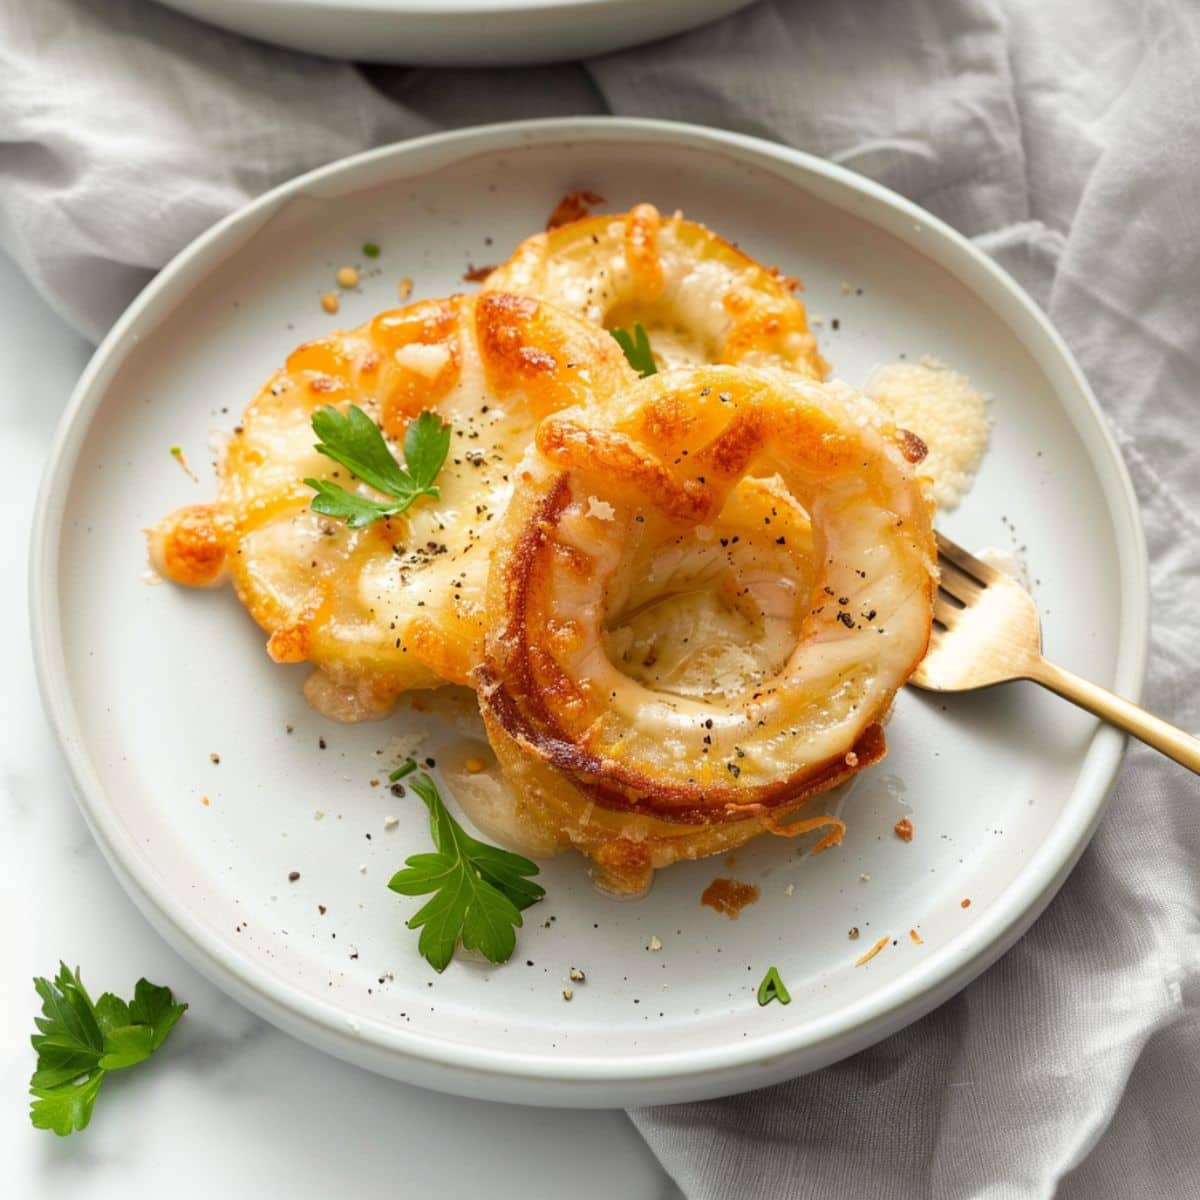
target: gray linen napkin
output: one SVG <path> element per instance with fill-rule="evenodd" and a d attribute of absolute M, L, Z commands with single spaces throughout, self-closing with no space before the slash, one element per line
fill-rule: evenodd
<path fill-rule="evenodd" d="M 686 36 L 580 65 L 513 71 L 356 70 L 246 43 L 139 0 L 0 0 L 0 243 L 68 322 L 97 339 L 154 269 L 214 219 L 271 184 L 355 149 L 448 126 L 525 116 L 604 111 L 697 121 L 768 137 L 833 158 L 908 195 L 974 238 L 1029 289 L 1071 344 L 1104 406 L 1134 477 L 1148 534 L 1155 613 L 1147 703 L 1186 728 L 1200 729 L 1200 455 L 1195 446 L 1200 330 L 1192 308 L 1200 287 L 1200 83 L 1200 13 L 1172 0 L 1085 0 L 1048 6 L 1033 0 L 776 0 Z M 927 1019 L 842 1064 L 769 1090 L 709 1103 L 636 1111 L 632 1118 L 689 1197 L 1166 1197 L 1200 1196 L 1200 788 L 1189 774 L 1135 745 L 1095 842 L 1044 917 L 998 965 Z"/>

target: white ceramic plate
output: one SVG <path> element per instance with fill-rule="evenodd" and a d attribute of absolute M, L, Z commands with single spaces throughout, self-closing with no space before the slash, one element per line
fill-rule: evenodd
<path fill-rule="evenodd" d="M 212 495 L 206 443 L 213 429 L 228 428 L 271 368 L 297 343 L 395 303 L 397 280 L 411 275 L 419 297 L 459 290 L 465 266 L 499 261 L 569 187 L 591 186 L 618 208 L 642 199 L 684 210 L 807 283 L 806 297 L 838 374 L 860 382 L 874 364 L 931 353 L 964 371 L 993 398 L 994 438 L 975 488 L 943 527 L 966 545 L 1024 546 L 1053 657 L 1131 696 L 1140 690 L 1147 617 L 1144 556 L 1132 490 L 1083 379 L 1049 325 L 1020 291 L 968 243 L 911 204 L 849 172 L 765 142 L 680 125 L 597 119 L 496 126 L 408 142 L 317 171 L 271 193 L 207 232 L 160 274 L 114 328 L 80 381 L 52 452 L 33 539 L 33 635 L 45 699 L 97 839 L 131 895 L 165 936 L 216 983 L 279 1026 L 346 1059 L 422 1085 L 502 1100 L 594 1106 L 680 1100 L 758 1086 L 830 1063 L 907 1024 L 965 985 L 1021 934 L 1061 884 L 1098 821 L 1123 746 L 1118 735 L 1028 684 L 957 699 L 903 693 L 889 729 L 890 757 L 862 778 L 842 806 L 850 831 L 841 849 L 803 859 L 788 842 L 763 836 L 736 858 L 671 867 L 643 901 L 620 904 L 596 894 L 574 855 L 544 864 L 547 901 L 530 911 L 513 962 L 499 970 L 460 961 L 435 977 L 403 924 L 414 906 L 385 888 L 404 856 L 428 846 L 424 809 L 369 786 L 396 731 L 426 726 L 434 749 L 449 733 L 427 716 L 343 728 L 320 719 L 299 697 L 304 669 L 276 667 L 232 595 L 146 585 L 141 529 L 174 507 Z M 335 321 L 321 312 L 316 298 L 369 238 L 384 251 Z M 734 922 L 699 905 L 702 888 L 721 873 L 760 885 L 763 896 Z M 794 1000 L 760 1009 L 754 991 L 768 965 L 777 965 Z M 178 442 L 203 475 L 194 485 L 167 453 Z M 588 974 L 569 1005 L 560 994 L 573 964 Z M 896 940 L 867 966 L 854 959 L 883 934 Z M 907 846 L 891 830 L 908 813 L 917 833 Z"/>
<path fill-rule="evenodd" d="M 598 55 L 674 34 L 726 15 L 748 4 L 751 0 L 161 0 L 173 8 L 225 28 L 283 46 L 324 56 L 415 65 L 507 66 L 558 61 Z"/>

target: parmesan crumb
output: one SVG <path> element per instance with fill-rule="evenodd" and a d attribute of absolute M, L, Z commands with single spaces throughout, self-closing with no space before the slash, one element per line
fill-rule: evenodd
<path fill-rule="evenodd" d="M 366 864 L 360 864 L 357 871 L 361 874 L 367 874 L 367 868 Z"/>
<path fill-rule="evenodd" d="M 589 495 L 587 516 L 606 521 L 612 521 L 615 516 L 615 510 L 611 504 Z"/>
<path fill-rule="evenodd" d="M 569 1002 L 573 1000 L 574 992 L 571 988 L 567 988 L 562 990 L 562 996 L 564 1000 Z"/>
<path fill-rule="evenodd" d="M 919 472 L 932 478 L 932 492 L 940 509 L 953 509 L 969 489 L 988 442 L 990 427 L 985 397 L 972 386 L 969 379 L 928 356 L 917 362 L 900 362 L 877 368 L 867 381 L 865 393 L 889 415 L 899 427 L 912 431 L 925 443 L 928 453 L 919 467 Z"/>
<path fill-rule="evenodd" d="M 585 973 L 581 970 L 575 967 L 571 967 L 569 971 L 569 977 L 572 982 L 584 982 L 586 979 Z"/>
<path fill-rule="evenodd" d="M 657 951 L 661 950 L 663 944 L 657 936 L 652 936 L 646 947 L 647 950 L 652 951 Z"/>
<path fill-rule="evenodd" d="M 399 818 L 394 815 L 387 815 L 384 819 L 383 824 L 385 830 L 390 830 L 395 828 L 399 823 Z"/>
<path fill-rule="evenodd" d="M 795 891 L 795 887 L 794 883 L 788 883 L 784 890 L 784 894 L 788 896 L 793 895 Z"/>

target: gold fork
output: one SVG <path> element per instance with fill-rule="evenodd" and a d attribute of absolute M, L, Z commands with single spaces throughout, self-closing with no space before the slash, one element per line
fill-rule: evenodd
<path fill-rule="evenodd" d="M 909 681 L 926 690 L 949 692 L 971 690 L 1017 679 L 1030 679 L 1132 735 L 1192 770 L 1200 774 L 1200 741 L 1124 699 L 1048 661 L 1042 656 L 1040 619 L 1031 595 L 1010 577 L 968 553 L 940 533 L 936 533 L 941 581 L 934 605 L 934 625 L 928 653 Z"/>

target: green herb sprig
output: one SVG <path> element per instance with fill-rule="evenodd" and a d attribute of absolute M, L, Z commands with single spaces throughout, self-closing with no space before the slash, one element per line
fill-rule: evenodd
<path fill-rule="evenodd" d="M 478 841 L 468 835 L 446 808 L 431 777 L 423 772 L 414 776 L 409 785 L 420 796 L 429 811 L 431 832 L 436 852 L 413 855 L 406 860 L 406 868 L 396 873 L 387 886 L 401 895 L 434 895 L 407 923 L 410 929 L 420 928 L 419 951 L 439 974 L 450 963 L 459 939 L 465 949 L 477 949 L 493 964 L 508 961 L 516 945 L 516 931 L 523 923 L 520 912 L 544 897 L 544 889 L 527 877 L 538 874 L 538 866 L 527 858 Z"/>
<path fill-rule="evenodd" d="M 41 999 L 43 1016 L 34 1019 L 39 1032 L 30 1039 L 39 1058 L 30 1083 L 32 1125 L 65 1136 L 88 1126 L 97 1096 L 107 1072 L 137 1065 L 152 1055 L 160 1046 L 189 1005 L 175 1003 L 171 990 L 139 979 L 132 1001 L 128 1003 L 106 992 L 94 1004 L 84 986 L 78 968 L 73 972 L 62 962 L 56 979 L 34 978 L 34 985 Z"/>
<path fill-rule="evenodd" d="M 791 1000 L 790 993 L 783 983 L 776 967 L 771 965 L 758 988 L 757 999 L 759 1006 L 764 1006 L 775 1000 L 784 1005 L 790 1004 Z"/>
<path fill-rule="evenodd" d="M 642 324 L 639 322 L 634 324 L 632 336 L 626 329 L 616 328 L 609 331 L 623 351 L 630 365 L 643 377 L 657 374 L 657 367 L 651 348 L 648 336 Z"/>
<path fill-rule="evenodd" d="M 393 456 L 377 425 L 360 407 L 351 405 L 345 414 L 328 405 L 317 410 L 312 417 L 312 428 L 320 440 L 315 445 L 317 451 L 349 470 L 354 476 L 392 499 L 385 503 L 351 492 L 327 480 L 307 478 L 303 481 L 317 493 L 310 507 L 322 515 L 345 519 L 350 528 L 362 528 L 381 518 L 402 514 L 417 500 L 426 496 L 437 498 L 440 493 L 434 482 L 449 452 L 451 430 L 433 412 L 422 412 L 406 429 L 404 440 L 405 468 Z"/>

